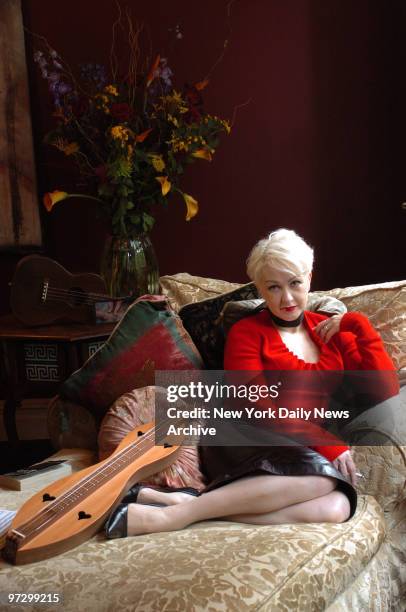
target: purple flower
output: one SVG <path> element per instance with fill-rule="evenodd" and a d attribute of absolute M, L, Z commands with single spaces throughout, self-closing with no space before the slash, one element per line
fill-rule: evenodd
<path fill-rule="evenodd" d="M 158 77 L 162 79 L 167 87 L 170 88 L 172 87 L 172 82 L 171 78 L 173 74 L 173 72 L 167 64 L 167 59 L 165 58 L 161 58 L 160 60 L 160 64 L 158 70 Z"/>
<path fill-rule="evenodd" d="M 94 63 L 88 63 L 82 64 L 80 66 L 81 77 L 86 80 L 91 84 L 98 90 L 100 90 L 104 87 L 107 82 L 107 75 L 105 67 L 103 65 Z"/>
<path fill-rule="evenodd" d="M 156 76 L 154 80 L 151 84 L 148 90 L 148 98 L 150 103 L 152 104 L 161 96 L 169 94 L 172 88 L 172 82 L 171 77 L 173 76 L 173 72 L 167 64 L 167 58 L 161 58 L 159 65 L 156 71 Z"/>
<path fill-rule="evenodd" d="M 59 81 L 60 77 L 60 75 L 56 72 L 51 72 L 47 77 L 48 80 L 52 83 L 56 83 Z"/>

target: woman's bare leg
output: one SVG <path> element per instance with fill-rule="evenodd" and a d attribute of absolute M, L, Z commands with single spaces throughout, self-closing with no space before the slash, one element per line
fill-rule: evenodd
<path fill-rule="evenodd" d="M 319 476 L 292 476 L 261 475 L 241 479 L 192 499 L 186 503 L 179 503 L 162 508 L 158 508 L 136 504 L 128 504 L 128 535 L 181 529 L 195 522 L 214 518 L 271 513 L 293 505 L 327 495 L 335 489 L 336 483 L 334 478 Z"/>
<path fill-rule="evenodd" d="M 227 517 L 227 520 L 244 523 L 261 525 L 282 524 L 309 523 L 320 523 L 324 522 L 339 523 L 343 522 L 348 519 L 351 510 L 348 498 L 343 492 L 335 490 L 328 494 L 317 498 L 296 504 L 271 512 L 262 514 L 234 515 Z"/>
<path fill-rule="evenodd" d="M 172 505 L 190 501 L 195 498 L 195 496 L 182 492 L 164 492 L 151 488 L 147 487 L 143 487 L 139 492 L 137 496 L 137 503 L 145 503 L 143 504 L 154 503 L 168 505 Z"/>

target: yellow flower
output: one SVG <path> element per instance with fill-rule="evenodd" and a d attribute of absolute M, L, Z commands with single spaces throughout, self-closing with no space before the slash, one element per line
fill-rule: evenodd
<path fill-rule="evenodd" d="M 112 85 L 107 85 L 104 89 L 105 92 L 110 94 L 114 96 L 118 96 L 119 95 L 117 90 L 116 86 Z"/>
<path fill-rule="evenodd" d="M 223 120 L 222 123 L 228 135 L 229 133 L 230 135 L 231 129 L 230 123 L 227 120 Z"/>
<path fill-rule="evenodd" d="M 172 111 L 176 111 L 182 114 L 188 112 L 189 108 L 185 101 L 183 99 L 181 93 L 175 91 L 172 93 L 161 97 L 162 104 L 158 105 L 156 109 L 165 110 L 165 107 L 169 105 L 172 106 Z"/>
<path fill-rule="evenodd" d="M 188 221 L 194 217 L 197 214 L 198 210 L 198 203 L 192 196 L 185 193 L 182 193 L 183 197 L 185 201 L 187 208 L 186 222 L 187 221 Z"/>
<path fill-rule="evenodd" d="M 207 149 L 202 149 L 199 149 L 192 153 L 192 156 L 196 158 L 204 159 L 208 161 L 212 161 L 212 156 L 209 150 Z"/>
<path fill-rule="evenodd" d="M 103 104 L 108 102 L 108 98 L 106 95 L 99 93 L 95 95 L 95 99 L 97 104 Z"/>
<path fill-rule="evenodd" d="M 175 127 L 179 127 L 179 123 L 176 117 L 175 117 L 168 113 L 168 121 L 172 122 Z"/>
<path fill-rule="evenodd" d="M 165 167 L 165 163 L 161 155 L 154 154 L 150 154 L 150 156 L 151 162 L 157 172 L 161 172 L 163 171 Z"/>
<path fill-rule="evenodd" d="M 48 212 L 50 212 L 55 204 L 62 200 L 63 200 L 68 197 L 68 193 L 66 192 L 55 190 L 56 191 L 46 193 L 43 198 L 43 202 L 45 207 Z"/>
<path fill-rule="evenodd" d="M 117 125 L 110 128 L 110 130 L 111 136 L 116 140 L 120 140 L 122 145 L 127 141 L 128 141 L 129 135 L 133 132 L 127 128 L 121 125 Z"/>
<path fill-rule="evenodd" d="M 68 156 L 78 152 L 79 150 L 79 145 L 75 142 L 73 142 L 68 144 L 62 149 L 66 156 L 67 155 Z"/>
<path fill-rule="evenodd" d="M 167 195 L 171 188 L 171 182 L 169 181 L 167 176 L 159 176 L 154 178 L 161 184 L 162 194 L 163 196 Z"/>
<path fill-rule="evenodd" d="M 180 92 L 177 92 L 175 89 L 173 93 L 172 97 L 168 96 L 168 99 L 172 99 L 172 101 L 180 105 L 183 103 L 182 97 Z"/>

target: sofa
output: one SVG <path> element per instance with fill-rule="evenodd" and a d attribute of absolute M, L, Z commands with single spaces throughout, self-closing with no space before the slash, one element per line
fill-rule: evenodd
<path fill-rule="evenodd" d="M 347 522 L 340 524 L 308 524 L 265 526 L 248 525 L 219 520 L 201 522 L 181 531 L 107 541 L 102 531 L 75 548 L 56 557 L 27 565 L 14 566 L 0 560 L 0 592 L 60 593 L 63 598 L 63 610 L 75 612 L 88 611 L 216 611 L 327 611 L 332 612 L 406 610 L 406 431 L 402 429 L 402 417 L 406 412 L 406 282 L 394 282 L 320 292 L 315 297 L 332 296 L 342 301 L 348 310 L 358 310 L 367 315 L 380 333 L 397 369 L 401 386 L 399 427 L 381 426 L 372 446 L 368 444 L 369 431 L 356 430 L 353 449 L 358 470 L 366 476 L 358 484 L 359 502 L 355 515 Z M 97 461 L 97 430 L 100 425 L 85 407 L 57 398 L 50 403 L 48 424 L 57 457 L 68 459 L 76 471 Z M 225 296 L 219 303 L 224 304 L 242 285 L 183 274 L 161 277 L 161 287 L 176 312 L 191 304 L 212 305 L 215 298 Z M 34 493 L 34 489 L 23 492 L 0 490 L 0 508 L 15 510 Z M 20 604 L 9 608 L 15 610 L 40 610 L 39 604 Z M 61 430 L 62 415 L 68 415 L 69 426 Z"/>

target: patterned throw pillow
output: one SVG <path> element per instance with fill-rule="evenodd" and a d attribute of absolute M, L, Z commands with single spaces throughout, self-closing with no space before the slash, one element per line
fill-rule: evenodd
<path fill-rule="evenodd" d="M 185 327 L 199 351 L 207 368 L 210 369 L 223 369 L 223 357 L 225 337 L 221 322 L 221 313 L 226 303 L 230 301 L 250 300 L 258 298 L 258 293 L 254 283 L 249 283 L 237 289 L 223 294 L 219 296 L 183 306 L 180 310 L 179 313 Z"/>
<path fill-rule="evenodd" d="M 201 358 L 189 335 L 185 330 L 179 317 L 171 310 L 165 297 L 159 296 L 144 296 L 131 305 L 104 345 L 78 370 L 69 377 L 60 388 L 59 393 L 62 397 L 83 405 L 90 410 L 95 417 L 101 419 L 110 405 L 119 397 L 130 390 L 154 384 L 155 370 L 187 370 L 202 369 L 203 365 Z"/>
<path fill-rule="evenodd" d="M 98 437 L 99 459 L 103 460 L 111 454 L 125 436 L 139 425 L 153 421 L 155 417 L 155 403 L 156 395 L 161 393 L 166 396 L 166 389 L 153 386 L 149 386 L 137 389 L 123 395 L 113 404 L 106 414 L 101 424 Z M 162 471 L 142 481 L 156 486 L 171 487 L 193 487 L 199 490 L 204 488 L 204 479 L 199 469 L 199 463 L 197 447 L 190 447 L 182 446 L 176 461 Z"/>

